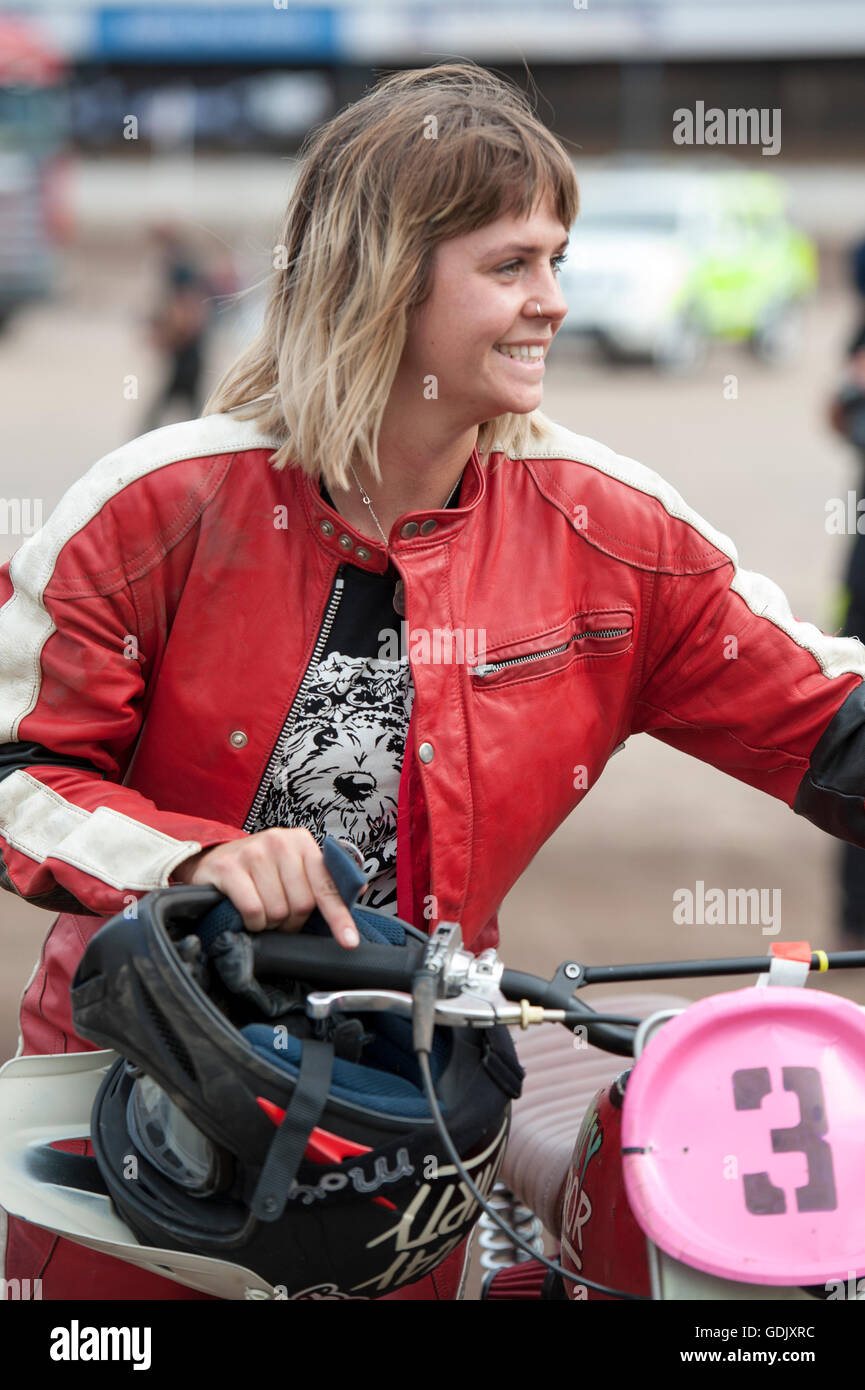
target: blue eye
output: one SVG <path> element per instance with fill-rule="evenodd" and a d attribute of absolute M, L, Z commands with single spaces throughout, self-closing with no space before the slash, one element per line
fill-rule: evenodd
<path fill-rule="evenodd" d="M 561 267 L 567 259 L 567 254 L 563 252 L 555 255 L 550 259 L 556 273 L 560 271 Z M 518 259 L 499 267 L 499 271 L 507 273 L 524 265 L 523 259 Z"/>

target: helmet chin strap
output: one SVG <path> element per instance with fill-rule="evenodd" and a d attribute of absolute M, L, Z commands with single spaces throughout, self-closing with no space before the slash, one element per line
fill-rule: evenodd
<path fill-rule="evenodd" d="M 250 1209 L 259 1220 L 266 1222 L 276 1221 L 282 1217 L 294 1181 L 312 1132 L 324 1112 L 330 1088 L 335 1050 L 331 1044 L 306 1038 L 302 1046 L 301 1061 L 294 1092 L 283 1119 L 272 1142 L 250 1203 Z"/>

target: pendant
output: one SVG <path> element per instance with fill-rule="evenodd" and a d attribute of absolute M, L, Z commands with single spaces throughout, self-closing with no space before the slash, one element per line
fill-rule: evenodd
<path fill-rule="evenodd" d="M 405 617 L 405 601 L 404 586 L 402 578 L 397 580 L 393 596 L 393 606 L 396 613 L 401 617 Z"/>

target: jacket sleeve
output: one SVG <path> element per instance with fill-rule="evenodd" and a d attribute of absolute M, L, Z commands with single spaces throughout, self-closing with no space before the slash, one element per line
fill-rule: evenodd
<path fill-rule="evenodd" d="M 176 865 L 205 847 L 243 836 L 245 831 L 222 822 L 162 809 L 123 782 L 141 726 L 148 688 L 143 671 L 158 668 L 161 645 L 170 629 L 171 603 L 178 598 L 189 559 L 179 544 L 167 555 L 160 546 L 142 583 L 151 587 L 151 614 L 160 613 L 158 622 L 140 618 L 143 606 L 127 576 L 116 519 L 107 508 L 81 526 L 75 515 L 75 485 L 40 532 L 29 538 L 0 570 L 0 886 L 41 908 L 106 916 L 122 911 L 130 899 L 166 885 Z"/>
<path fill-rule="evenodd" d="M 732 545 L 729 553 L 719 552 L 716 567 L 698 574 L 657 573 L 641 685 L 634 710 L 633 731 L 644 731 L 786 802 L 796 812 L 833 835 L 865 846 L 865 650 L 859 639 L 828 636 L 810 622 L 796 620 L 781 589 L 767 577 L 739 569 Z"/>

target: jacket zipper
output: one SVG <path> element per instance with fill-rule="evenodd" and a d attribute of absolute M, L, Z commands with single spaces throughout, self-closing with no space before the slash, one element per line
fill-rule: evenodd
<path fill-rule="evenodd" d="M 471 668 L 471 673 L 475 676 L 483 677 L 509 666 L 540 659 L 548 656 L 566 651 L 571 643 L 587 636 L 606 638 L 625 635 L 630 629 L 626 628 L 608 628 L 583 632 L 576 634 L 566 642 L 556 647 L 540 652 L 527 654 L 522 656 L 488 664 L 481 665 Z"/>
<path fill-rule="evenodd" d="M 321 630 L 303 680 L 298 690 L 271 756 L 251 808 L 244 823 L 243 830 L 250 830 L 257 817 L 289 738 L 296 713 L 301 706 L 324 650 L 343 594 L 344 582 L 340 565 L 325 615 Z"/>

